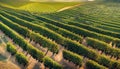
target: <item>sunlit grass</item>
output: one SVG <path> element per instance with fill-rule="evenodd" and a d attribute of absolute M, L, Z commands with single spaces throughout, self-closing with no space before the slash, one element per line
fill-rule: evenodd
<path fill-rule="evenodd" d="M 14 1 L 10 0 L 8 1 L 1 1 L 0 5 L 4 5 L 3 6 L 15 9 L 23 10 L 31 12 L 36 12 L 45 13 L 49 13 L 54 12 L 65 7 L 72 6 L 79 4 L 81 3 L 79 2 L 34 2 L 24 1 L 20 1 L 12 0 Z"/>

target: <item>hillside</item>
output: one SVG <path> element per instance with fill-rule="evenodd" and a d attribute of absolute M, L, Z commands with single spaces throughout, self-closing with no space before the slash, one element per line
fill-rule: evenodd
<path fill-rule="evenodd" d="M 68 3 L 64 2 L 37 2 L 23 1 L 19 1 L 20 4 L 15 3 L 16 0 L 12 1 L 8 0 L 10 1 L 1 1 L 0 12 L 0 63 L 1 67 L 5 67 L 2 69 L 10 69 L 8 68 L 15 69 L 19 68 L 22 69 L 120 69 L 120 4 L 116 1 L 103 1 L 99 0 L 92 2 L 77 2 L 79 3 L 71 2 Z M 58 9 L 59 6 L 59 11 Z"/>
<path fill-rule="evenodd" d="M 50 2 L 51 3 L 47 2 L 35 2 L 20 0 L 1 0 L 0 3 L 0 5 L 10 8 L 21 10 L 23 10 L 31 12 L 36 12 L 47 13 L 54 12 L 65 7 L 77 5 L 82 3 L 76 2 L 72 2 L 68 3 L 64 2 L 58 3 L 60 2 L 52 2 L 54 3 Z"/>

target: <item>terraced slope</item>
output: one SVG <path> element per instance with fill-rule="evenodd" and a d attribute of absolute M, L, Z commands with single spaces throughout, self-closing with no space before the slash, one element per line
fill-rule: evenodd
<path fill-rule="evenodd" d="M 13 44 L 9 44 L 11 45 L 9 52 L 14 54 L 18 54 L 19 56 L 19 50 L 18 52 L 16 49 L 20 48 L 24 51 L 21 52 L 22 56 L 20 57 L 19 58 L 23 58 L 21 59 L 26 60 L 25 65 L 22 60 L 21 64 L 23 64 L 27 68 L 26 64 L 30 65 L 28 64 L 27 60 L 31 60 L 30 59 L 27 55 L 25 58 L 26 53 L 32 57 L 35 61 L 40 63 L 39 67 L 42 67 L 42 65 L 51 69 L 75 69 L 79 68 L 90 69 L 120 69 L 120 32 L 119 30 L 120 26 L 119 21 L 120 23 L 119 16 L 119 3 L 110 3 L 112 2 L 106 3 L 102 3 L 94 2 L 87 5 L 80 6 L 72 9 L 71 9 L 60 12 L 58 12 L 50 14 L 43 14 L 41 15 L 37 14 L 32 14 L 28 12 L 20 11 L 7 8 L 1 6 L 0 9 L 0 21 L 1 19 L 0 26 L 0 30 L 4 32 L 8 37 L 13 40 Z M 15 44 L 20 46 L 18 48 L 14 48 Z M 110 14 L 114 12 L 117 12 L 114 14 Z M 103 15 L 101 14 L 106 14 L 107 16 Z M 16 50 L 14 53 L 12 50 Z M 12 55 L 17 58 L 15 55 Z"/>

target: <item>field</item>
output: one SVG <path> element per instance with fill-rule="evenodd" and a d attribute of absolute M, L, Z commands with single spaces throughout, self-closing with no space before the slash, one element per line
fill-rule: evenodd
<path fill-rule="evenodd" d="M 80 2 L 68 2 L 70 3 L 66 2 L 68 3 L 64 2 L 34 2 L 19 0 L 1 0 L 0 3 L 0 5 L 14 9 L 22 10 L 27 11 L 33 13 L 47 13 L 56 12 L 56 11 L 61 9 L 65 7 L 68 7 L 69 5 L 69 7 L 81 4 Z"/>
<path fill-rule="evenodd" d="M 0 7 L 0 65 L 4 65 L 4 63 L 11 63 L 15 67 L 23 69 L 120 69 L 120 6 L 119 2 L 93 1 L 95 2 L 89 2 L 79 3 L 80 5 L 75 6 L 71 8 L 70 8 L 60 11 L 57 10 L 51 11 L 47 9 L 47 13 L 43 8 L 39 11 L 35 10 L 35 6 L 31 5 L 30 7 L 30 3 L 26 3 L 29 7 L 33 8 L 30 12 L 30 10 L 26 11 L 22 9 L 18 9 L 12 8 L 8 6 L 2 5 Z M 67 7 L 69 7 L 73 2 L 72 3 L 68 5 L 67 3 Z M 44 3 L 44 5 L 49 5 L 48 3 Z M 65 8 L 66 4 L 62 3 Z M 56 5 L 60 5 L 57 2 Z M 11 65 L 7 64 L 5 64 L 9 66 Z M 12 68 L 8 67 L 11 69 L 14 69 Z"/>

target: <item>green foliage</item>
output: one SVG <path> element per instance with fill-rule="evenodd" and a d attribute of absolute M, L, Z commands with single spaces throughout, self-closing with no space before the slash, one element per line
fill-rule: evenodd
<path fill-rule="evenodd" d="M 11 55 L 15 55 L 17 52 L 16 47 L 13 45 L 9 43 L 7 45 L 7 51 L 11 53 Z"/>
<path fill-rule="evenodd" d="M 71 51 L 78 54 L 83 56 L 86 57 L 90 58 L 91 59 L 95 60 L 99 57 L 98 56 L 95 52 L 95 51 L 88 48 L 81 44 L 80 44 L 77 42 L 67 39 L 65 42 L 67 44 L 65 46 L 67 50 Z"/>
<path fill-rule="evenodd" d="M 31 22 L 32 20 L 34 24 L 35 23 L 39 25 L 44 24 L 42 25 L 60 34 L 65 37 L 75 40 L 79 41 L 80 43 L 82 41 L 82 37 L 81 36 L 71 32 L 67 30 L 61 28 L 48 23 L 43 22 L 43 23 L 40 22 L 42 21 L 35 18 L 32 18 L 22 14 L 14 12 L 13 11 L 9 9 L 11 11 L 8 11 L 4 10 L 4 11 L 16 16 L 20 18 Z M 35 22 L 33 21 L 37 21 L 37 23 Z M 41 23 L 38 23 L 39 22 Z"/>
<path fill-rule="evenodd" d="M 101 12 L 105 15 L 110 13 L 107 7 L 110 4 L 106 5 L 102 5 L 102 6 L 97 3 L 99 5 L 95 5 L 96 3 L 91 6 L 95 7 L 91 9 L 96 11 L 91 13 L 91 10 L 87 11 L 83 11 L 83 9 L 85 10 L 92 7 L 89 5 L 88 5 L 84 7 L 82 5 L 82 9 L 81 11 L 81 7 L 76 8 L 72 10 L 72 9 L 57 13 L 51 14 L 46 14 L 50 17 L 36 15 L 25 12 L 14 10 L 11 9 L 12 11 L 9 12 L 10 9 L 0 9 L 3 11 L 0 11 L 0 18 L 3 23 L 0 24 L 0 29 L 7 35 L 11 38 L 12 38 L 15 43 L 19 45 L 33 57 L 39 61 L 41 62 L 42 61 L 44 62 L 45 66 L 51 69 L 61 69 L 61 65 L 60 65 L 51 59 L 47 57 L 44 58 L 43 53 L 39 50 L 31 45 L 22 38 L 19 38 L 21 37 L 17 35 L 13 35 L 16 34 L 12 32 L 15 32 L 13 31 L 8 30 L 11 28 L 19 33 L 20 34 L 25 37 L 27 37 L 46 48 L 54 53 L 58 53 L 58 44 L 59 44 L 65 47 L 68 51 L 63 51 L 63 55 L 65 59 L 74 63 L 77 65 L 81 65 L 81 60 L 80 55 L 81 55 L 91 60 L 87 62 L 88 69 L 90 68 L 93 69 L 104 69 L 103 66 L 105 66 L 109 68 L 110 69 L 115 69 L 113 68 L 120 69 L 120 63 L 116 60 L 111 59 L 97 53 L 96 52 L 95 50 L 90 48 L 90 49 L 83 45 L 78 42 L 77 41 L 82 41 L 82 39 L 78 36 L 80 35 L 85 37 L 89 37 L 91 38 L 87 38 L 88 45 L 96 49 L 101 50 L 106 54 L 119 58 L 119 49 L 110 47 L 107 43 L 109 43 L 111 42 L 117 46 L 115 47 L 120 47 L 119 30 L 119 19 L 116 18 L 115 20 L 111 21 L 109 20 L 113 20 L 110 18 L 112 15 L 109 16 L 108 21 L 103 18 L 106 16 L 99 15 L 100 11 L 98 14 L 97 12 L 101 9 L 106 8 L 105 10 L 101 10 L 105 13 Z M 6 25 L 10 27 L 9 29 L 4 28 L 7 27 L 2 24 L 4 23 Z M 112 7 L 115 11 L 119 9 L 119 8 L 114 9 L 114 8 L 115 3 Z M 101 19 L 97 18 L 99 17 L 104 17 Z M 89 14 L 90 11 L 91 15 L 85 15 L 88 14 Z M 85 14 L 81 13 L 82 12 L 87 13 Z M 114 17 L 116 17 L 116 12 Z M 74 40 L 78 40 L 76 41 L 72 41 Z M 79 61 L 75 60 L 78 59 Z M 110 6 L 109 9 L 111 9 Z M 97 9 L 97 11 L 94 10 Z"/>
<path fill-rule="evenodd" d="M 103 0 L 106 2 L 120 2 L 120 0 Z"/>
<path fill-rule="evenodd" d="M 19 63 L 25 66 L 28 64 L 28 60 L 26 56 L 24 54 L 20 53 L 18 53 L 16 48 L 13 44 L 9 43 L 7 45 L 7 51 L 11 53 L 13 55 L 15 55 L 16 59 L 18 62 Z"/>
<path fill-rule="evenodd" d="M 50 51 L 54 53 L 58 53 L 58 49 L 59 49 L 57 44 L 49 39 L 48 39 L 45 37 L 39 34 L 29 30 L 29 29 L 26 28 L 15 23 L 1 15 L 0 16 L 1 20 L 7 25 L 11 28 L 13 29 L 25 37 L 27 37 L 36 42 L 37 43 L 38 43 L 44 47 L 46 48 L 47 47 Z"/>
<path fill-rule="evenodd" d="M 29 51 L 27 52 L 33 56 L 35 55 L 31 54 L 31 50 L 33 50 L 37 53 L 40 53 L 38 54 L 34 54 L 38 57 L 34 58 L 38 60 L 40 61 L 40 58 L 42 59 L 44 55 L 43 52 L 37 49 L 26 41 L 24 38 L 14 31 L 4 24 L 0 22 L 0 29 L 7 35 L 12 39 L 13 39 L 13 43 L 14 42 L 20 46 L 21 46 L 22 49 L 26 51 Z M 42 60 L 41 59 L 41 61 L 42 61 Z M 38 59 L 38 58 L 39 58 L 39 59 Z"/>
<path fill-rule="evenodd" d="M 75 33 L 81 35 L 85 37 L 87 36 L 88 38 L 88 36 L 94 38 L 104 41 L 108 43 L 112 42 L 111 41 L 115 43 L 113 44 L 117 44 L 117 47 L 119 47 L 119 43 L 117 43 L 117 40 L 119 42 L 120 40 L 120 39 L 119 39 L 112 37 L 101 34 L 96 33 L 92 31 L 87 30 L 83 28 L 78 27 L 70 25 L 60 22 L 59 22 L 55 20 L 53 20 L 49 18 L 47 18 L 43 16 L 34 16 L 41 20 L 52 24 L 60 27 L 66 29 Z"/>
<path fill-rule="evenodd" d="M 7 17 L 11 20 L 17 23 L 17 24 L 21 24 L 19 25 L 24 26 L 35 31 L 36 32 L 37 32 L 42 35 L 52 39 L 53 41 L 54 39 L 57 43 L 62 44 L 64 44 L 64 39 L 66 38 L 64 38 L 60 35 L 50 30 L 49 29 L 39 25 L 35 24 L 32 23 L 24 20 L 16 17 L 17 16 L 13 16 L 11 15 L 6 13 L 5 15 L 3 12 L 1 12 L 3 15 Z"/>
<path fill-rule="evenodd" d="M 74 40 L 81 42 L 82 41 L 82 37 L 81 36 L 76 34 L 64 29 L 53 25 L 48 23 L 44 23 L 45 27 L 46 27 L 62 35 L 63 36 L 71 39 Z"/>
<path fill-rule="evenodd" d="M 43 52 L 42 52 L 36 48 L 31 46 L 28 47 L 28 52 L 30 53 L 33 58 L 41 62 L 43 61 L 44 56 Z"/>
<path fill-rule="evenodd" d="M 117 38 L 120 38 L 120 33 L 113 32 L 105 30 L 91 26 L 89 26 L 85 24 L 80 23 L 72 21 L 68 21 L 68 24 L 71 25 L 77 26 L 83 28 L 87 29 L 88 30 L 102 34 L 106 35 Z"/>
<path fill-rule="evenodd" d="M 120 58 L 120 50 L 116 48 L 111 47 L 110 45 L 104 42 L 97 40 L 93 38 L 87 37 L 86 39 L 88 46 L 90 46 L 94 48 L 95 49 L 96 49 L 100 50 L 106 54 L 108 54 L 115 57 Z"/>
<path fill-rule="evenodd" d="M 63 69 L 61 65 L 53 61 L 51 58 L 45 57 L 44 60 L 44 65 L 49 68 L 52 69 Z"/>
<path fill-rule="evenodd" d="M 99 57 L 100 55 L 98 55 L 97 53 L 96 54 L 95 51 L 87 48 L 88 48 L 74 41 L 68 39 L 64 40 L 63 44 L 62 42 L 59 43 L 64 46 L 69 50 L 75 53 L 82 55 L 83 56 L 90 58 L 91 59 L 99 62 L 98 63 L 100 63 L 97 58 Z M 24 21 L 18 24 L 24 25 L 24 26 L 29 27 L 29 29 L 34 29 L 34 30 L 38 30 L 40 27 L 38 27 L 38 25 L 36 25 L 35 24 L 33 25 L 32 23 L 26 23 L 26 21 L 25 22 Z M 109 64 L 105 64 L 103 63 L 105 66 L 109 66 Z M 16 22 L 18 22 L 21 21 L 22 19 L 21 20 L 17 18 L 17 20 L 20 20 Z M 13 20 L 14 19 L 15 20 L 15 18 L 10 19 Z M 48 33 L 46 35 L 48 35 L 49 36 Z M 43 31 L 41 33 L 43 33 Z M 48 31 L 49 33 L 50 31 Z M 52 33 L 51 35 L 53 35 Z M 41 28 L 40 31 L 42 28 Z M 36 57 L 36 56 L 33 56 Z M 24 23 L 23 23 L 24 22 Z M 23 23 L 23 24 L 22 23 Z M 30 25 L 31 24 L 31 25 Z M 30 26 L 29 25 L 30 25 Z M 32 28 L 31 28 L 32 27 Z M 54 38 L 54 37 L 53 37 Z M 63 39 L 64 39 L 64 38 Z M 62 44 L 61 43 L 62 43 Z M 33 54 L 32 54 L 33 55 Z"/>
<path fill-rule="evenodd" d="M 104 56 L 100 56 L 97 60 L 97 62 L 100 62 L 98 63 L 104 66 L 108 67 L 112 65 L 113 61 L 109 59 L 109 58 Z"/>
<path fill-rule="evenodd" d="M 3 23 L 0 23 L 0 28 L 5 34 L 8 35 L 10 38 L 12 38 L 14 42 L 16 42 L 17 44 L 20 45 L 25 51 L 27 51 L 34 59 L 38 60 L 38 61 L 43 62 L 44 55 L 43 52 L 42 52 L 27 42 L 26 40 L 25 41 L 24 38 L 19 35 L 18 33 L 17 33 L 8 27 L 8 26 L 4 25 Z M 20 58 L 19 55 L 16 56 L 16 58 L 19 63 L 22 64 L 25 66 L 27 62 L 26 61 L 23 55 L 20 55 Z M 52 68 L 55 68 L 55 69 L 58 68 L 58 69 L 61 69 L 61 66 L 59 66 L 59 64 L 56 63 L 55 61 L 51 60 L 50 58 L 46 58 L 51 60 L 51 62 L 49 62 L 51 64 L 53 63 L 54 65 L 52 66 Z M 25 60 L 25 62 L 22 61 Z M 22 60 L 19 59 L 21 58 Z M 46 59 L 45 62 L 46 62 Z M 20 39 L 18 40 L 18 39 Z M 25 48 L 25 49 L 24 49 Z M 23 57 L 22 56 L 23 56 Z M 56 65 L 55 64 L 56 64 Z"/>
<path fill-rule="evenodd" d="M 37 34 L 39 33 L 33 33 L 35 32 L 32 33 L 31 31 L 30 37 L 31 39 L 35 41 L 35 42 L 40 44 L 42 46 L 46 48 L 49 48 L 47 49 L 54 53 L 58 53 L 59 47 L 59 45 L 54 42 L 53 41 L 49 39 L 44 37 L 44 36 Z"/>
<path fill-rule="evenodd" d="M 112 60 L 112 61 L 108 58 L 104 57 L 106 56 L 102 56 L 98 58 L 97 62 L 99 62 L 99 64 L 106 66 L 110 69 L 115 69 L 113 68 L 119 69 L 120 67 L 120 66 L 119 62 Z"/>
<path fill-rule="evenodd" d="M 34 2 L 22 0 L 1 0 L 0 3 L 1 5 L 9 8 L 21 10 L 28 11 L 33 13 L 37 13 L 35 12 L 40 13 L 50 13 L 58 11 L 60 9 L 65 8 L 63 7 L 73 6 L 81 3 L 77 2 L 79 3 L 75 2 L 69 2 L 71 3 L 62 2 Z"/>
<path fill-rule="evenodd" d="M 28 64 L 28 60 L 26 56 L 21 53 L 17 53 L 16 55 L 16 59 L 18 62 L 19 63 L 25 66 Z"/>
<path fill-rule="evenodd" d="M 64 59 L 69 61 L 72 62 L 77 65 L 82 66 L 82 62 L 83 58 L 80 56 L 76 54 L 66 50 L 64 50 L 63 53 L 63 57 Z"/>
<path fill-rule="evenodd" d="M 115 69 L 113 68 L 120 69 L 120 64 L 118 62 L 114 62 L 112 65 L 111 67 L 110 65 L 110 69 Z"/>
<path fill-rule="evenodd" d="M 91 60 L 88 60 L 86 63 L 86 69 L 109 69 L 105 67 L 100 65 L 97 63 Z"/>

